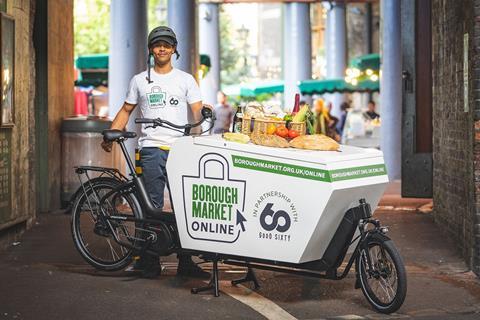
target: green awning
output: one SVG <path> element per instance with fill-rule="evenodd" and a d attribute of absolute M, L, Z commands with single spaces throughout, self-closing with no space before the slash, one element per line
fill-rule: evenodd
<path fill-rule="evenodd" d="M 109 58 L 108 54 L 94 54 L 90 55 L 86 55 L 80 56 L 76 59 L 76 65 L 77 69 L 108 69 L 108 64 Z"/>
<path fill-rule="evenodd" d="M 300 90 L 302 94 L 306 95 L 319 94 L 329 93 L 362 92 L 370 92 L 379 91 L 379 81 L 374 81 L 366 80 L 362 81 L 357 85 L 355 86 L 346 82 L 344 79 L 327 79 L 323 80 L 309 80 L 301 81 L 299 85 Z"/>
<path fill-rule="evenodd" d="M 242 85 L 240 89 L 240 96 L 244 96 L 248 97 L 257 96 L 257 95 L 266 93 L 270 94 L 282 92 L 284 91 L 284 82 L 282 81 L 272 81 L 270 82 L 266 82 L 254 84 L 246 85 Z"/>
<path fill-rule="evenodd" d="M 363 55 L 352 59 L 350 62 L 350 67 L 355 68 L 362 70 L 370 69 L 375 70 L 379 70 L 381 62 L 380 61 L 380 55 L 377 53 L 373 53 L 371 54 Z"/>

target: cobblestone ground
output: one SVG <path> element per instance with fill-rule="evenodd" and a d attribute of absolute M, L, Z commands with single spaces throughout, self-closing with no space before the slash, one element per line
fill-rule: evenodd
<path fill-rule="evenodd" d="M 243 268 L 221 265 L 221 297 L 215 298 L 207 294 L 191 295 L 189 288 L 203 284 L 200 280 L 175 277 L 177 259 L 173 256 L 163 259 L 164 270 L 162 276 L 154 280 L 141 279 L 126 271 L 111 273 L 97 272 L 83 261 L 74 248 L 70 235 L 69 216 L 61 213 L 41 215 L 35 227 L 26 233 L 21 240 L 0 255 L 0 319 L 129 319 L 133 317 L 143 319 L 210 319 L 214 318 L 239 319 L 359 319 L 480 319 L 480 282 L 466 267 L 456 252 L 454 245 L 439 232 L 428 210 L 419 210 L 426 203 L 405 203 L 394 205 L 383 202 L 375 216 L 390 228 L 390 235 L 404 258 L 408 274 L 408 291 L 404 306 L 395 314 L 386 316 L 374 312 L 360 291 L 354 289 L 354 272 L 342 281 L 321 280 L 265 271 L 256 271 L 262 287 L 254 292 L 250 283 L 236 288 L 230 285 L 229 280 L 243 276 Z M 212 269 L 210 264 L 202 264 L 203 269 Z"/>

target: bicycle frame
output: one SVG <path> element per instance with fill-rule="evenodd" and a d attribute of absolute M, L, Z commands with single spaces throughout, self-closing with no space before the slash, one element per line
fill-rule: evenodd
<path fill-rule="evenodd" d="M 186 205 L 185 200 L 197 191 L 191 181 L 210 181 L 216 179 L 224 182 L 211 185 L 238 184 L 238 190 L 245 189 L 246 181 L 236 179 L 238 172 L 230 178 L 229 163 L 222 154 L 217 154 L 223 174 L 221 178 L 205 175 L 206 156 L 214 154 L 207 148 L 210 144 L 214 149 L 217 142 L 203 145 L 204 140 L 217 141 L 219 137 L 199 138 L 198 144 L 202 149 L 192 159 L 183 157 L 195 146 L 196 141 L 185 139 L 178 141 L 167 162 L 172 184 L 174 203 L 182 214 L 176 216 L 155 207 L 149 196 L 143 178 L 137 174 L 133 163 L 128 154 L 124 140 L 135 137 L 134 133 L 108 129 L 104 134 L 105 141 L 114 141 L 118 143 L 127 164 L 128 178 L 120 173 L 117 169 L 85 166 L 76 168 L 82 186 L 77 192 L 83 192 L 85 197 L 75 201 L 72 228 L 75 244 L 84 258 L 95 267 L 102 270 L 119 270 L 129 264 L 132 253 L 141 257 L 145 254 L 163 256 L 173 253 L 196 256 L 213 263 L 212 275 L 208 286 L 191 289 L 192 294 L 213 289 L 214 296 L 219 296 L 219 276 L 218 263 L 247 267 L 246 277 L 232 281 L 233 285 L 251 281 L 258 288 L 258 283 L 253 268 L 340 281 L 348 275 L 354 262 L 356 265 L 356 279 L 355 288 L 361 288 L 368 301 L 380 312 L 388 313 L 397 310 L 404 301 L 406 290 L 406 277 L 402 260 L 386 233 L 389 229 L 381 226 L 379 220 L 373 219 L 370 205 L 362 198 L 356 206 L 352 207 L 351 200 L 365 197 L 376 203 L 375 193 L 382 185 L 370 190 L 359 189 L 357 184 L 352 185 L 355 191 L 347 201 L 336 201 L 330 209 L 323 208 L 317 224 L 312 225 L 313 218 L 298 226 L 314 227 L 314 234 L 307 243 L 298 241 L 286 251 L 272 253 L 259 250 L 255 251 L 247 250 L 255 237 L 262 237 L 262 232 L 257 236 L 254 229 L 248 229 L 244 238 L 235 243 L 241 232 L 245 232 L 242 213 L 251 218 L 256 216 L 251 204 L 256 197 L 240 195 L 236 220 L 229 219 L 231 227 L 235 220 L 239 235 L 233 242 L 228 242 L 223 238 L 194 237 L 188 228 L 187 218 L 193 215 L 201 220 L 192 223 L 199 223 L 212 218 L 204 213 L 199 217 L 199 205 Z M 83 205 L 88 203 L 93 225 L 89 231 L 101 237 L 106 237 L 108 245 L 114 242 L 120 245 L 125 254 L 105 263 L 92 254 L 83 241 L 80 229 L 80 214 L 87 209 Z M 372 291 L 369 282 L 397 276 L 394 299 L 389 302 L 376 303 L 378 294 Z M 188 136 L 193 125 L 178 126 L 159 119 L 141 119 L 137 122 L 151 127 L 169 125 L 178 131 L 183 128 Z M 304 202 L 305 197 L 297 199 L 298 211 L 315 213 L 315 208 Z M 90 179 L 90 171 L 100 173 L 98 180 Z M 198 174 L 190 168 L 193 162 L 198 160 Z M 211 245 L 205 241 L 223 242 L 221 246 Z M 277 250 L 284 250 L 278 242 L 271 247 Z M 385 183 L 386 178 L 371 181 L 375 184 Z M 86 174 L 88 182 L 82 183 L 81 174 Z M 283 216 L 285 225 L 291 221 Z M 316 191 L 316 185 L 312 185 L 311 191 Z M 348 249 L 354 249 L 348 257 Z M 256 226 L 254 221 L 248 225 Z M 217 158 L 208 158 L 211 162 Z M 268 203 L 266 209 L 273 204 Z M 211 233 L 219 232 L 212 229 Z M 97 198 L 92 200 L 92 194 Z"/>
<path fill-rule="evenodd" d="M 227 264 L 242 266 L 249 268 L 262 269 L 328 279 L 339 280 L 346 277 L 362 249 L 366 249 L 366 245 L 372 234 L 384 234 L 387 229 L 381 227 L 379 221 L 371 219 L 372 215 L 370 206 L 361 198 L 359 206 L 348 209 L 342 222 L 346 221 L 345 225 L 340 225 L 326 250 L 322 259 L 299 264 L 224 254 L 187 249 L 182 249 L 178 239 L 175 216 L 155 207 L 151 201 L 142 178 L 136 174 L 135 166 L 129 156 L 124 141 L 123 137 L 117 140 L 127 164 L 131 179 L 128 179 L 115 169 L 95 167 L 77 167 L 77 173 L 85 173 L 89 171 L 99 171 L 115 178 L 122 182 L 120 186 L 110 191 L 100 199 L 101 217 L 102 222 L 108 225 L 116 242 L 124 246 L 157 255 L 158 253 L 148 249 L 148 244 L 154 240 L 155 234 L 148 230 L 141 227 L 137 229 L 152 233 L 147 239 L 140 239 L 143 244 L 142 246 L 134 246 L 121 240 L 114 231 L 113 222 L 129 221 L 141 226 L 150 225 L 164 225 L 173 227 L 175 231 L 175 240 L 173 252 L 189 254 L 199 256 L 203 259 L 216 262 L 220 260 Z M 106 200 L 112 195 L 125 193 L 133 194 L 139 208 L 138 217 L 133 217 L 115 212 L 111 216 L 102 211 Z M 347 264 L 339 275 L 339 269 L 343 263 L 348 250 L 355 242 L 356 244 Z M 369 269 L 373 266 L 368 250 L 365 250 Z M 369 224 L 373 225 L 374 229 L 366 230 Z M 359 235 L 354 238 L 355 231 L 358 230 Z M 246 282 L 251 280 L 247 274 Z M 184 133 L 189 136 L 189 130 Z"/>
<path fill-rule="evenodd" d="M 350 231 L 338 230 L 325 254 L 326 258 L 320 260 L 299 264 L 287 263 L 275 261 L 198 251 L 182 249 L 177 242 L 175 251 L 200 256 L 207 260 L 221 260 L 227 264 L 242 266 L 250 268 L 269 270 L 327 279 L 340 280 L 347 276 L 361 249 L 365 248 L 368 238 L 374 233 L 384 234 L 386 230 L 381 227 L 379 221 L 371 219 L 372 213 L 369 205 L 363 199 L 358 206 L 349 210 L 344 214 L 352 217 L 348 219 L 353 219 L 354 223 L 350 225 Z M 118 141 L 130 172 L 131 179 L 124 178 L 123 183 L 118 187 L 110 191 L 100 199 L 100 208 L 104 207 L 105 200 L 114 194 L 132 193 L 137 197 L 139 208 L 139 218 L 116 213 L 112 215 L 102 214 L 102 218 L 113 231 L 112 221 L 127 221 L 142 225 L 155 225 L 166 224 L 176 226 L 175 216 L 171 213 L 167 213 L 154 207 L 148 195 L 142 178 L 137 175 L 133 163 L 130 158 L 123 140 Z M 356 242 L 358 242 L 343 271 L 339 274 L 339 268 L 344 261 L 348 248 Z M 130 244 L 120 240 L 114 232 L 111 232 L 116 242 L 131 248 L 141 250 L 141 247 L 135 247 Z M 92 169 L 83 166 L 82 170 L 104 171 L 99 168 Z M 371 269 L 371 260 L 366 249 L 368 265 Z M 374 225 L 374 229 L 366 230 L 368 224 Z M 354 233 L 357 228 L 360 234 L 354 238 Z M 106 172 L 111 172 L 109 168 L 104 168 Z M 151 254 L 157 254 L 150 250 L 146 250 Z M 155 218 L 146 218 L 151 215 Z"/>
<path fill-rule="evenodd" d="M 176 252 L 183 252 L 194 255 L 200 256 L 206 260 L 221 260 L 226 264 L 242 266 L 249 268 L 261 269 L 335 280 L 341 280 L 347 276 L 361 249 L 364 247 L 372 233 L 385 233 L 387 229 L 382 229 L 378 220 L 373 220 L 370 206 L 361 199 L 360 205 L 349 210 L 344 214 L 352 217 L 348 218 L 354 220 L 353 227 L 345 237 L 344 230 L 337 230 L 337 234 L 342 237 L 339 241 L 334 237 L 325 254 L 328 258 L 300 264 L 287 263 L 261 259 L 183 249 L 176 243 Z M 123 141 L 118 142 L 125 157 L 132 179 L 125 182 L 117 188 L 112 190 L 102 197 L 99 207 L 103 208 L 104 201 L 114 194 L 128 192 L 138 196 L 140 207 L 140 217 L 136 218 L 131 216 L 119 214 L 109 215 L 104 214 L 105 221 L 112 228 L 110 221 L 127 221 L 142 224 L 169 224 L 175 226 L 176 222 L 173 214 L 165 212 L 154 207 L 150 200 L 142 179 L 136 173 Z M 339 276 L 338 269 L 342 264 L 347 253 L 348 248 L 358 241 L 347 264 Z M 115 240 L 120 244 L 135 248 L 129 244 L 122 241 L 113 233 Z M 371 269 L 371 260 L 367 249 L 367 262 Z M 370 230 L 366 230 L 366 226 L 371 224 L 375 227 Z M 354 238 L 354 233 L 357 228 L 360 234 Z M 156 218 L 145 218 L 146 214 Z M 151 251 L 146 251 L 152 254 L 157 254 Z M 134 249 L 141 249 L 139 246 Z"/>

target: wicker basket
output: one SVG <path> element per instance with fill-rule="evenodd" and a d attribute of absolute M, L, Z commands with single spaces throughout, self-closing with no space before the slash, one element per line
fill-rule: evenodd
<path fill-rule="evenodd" d="M 301 135 L 305 135 L 306 133 L 306 125 L 305 121 L 299 122 L 292 122 L 294 121 L 290 122 L 288 126 L 290 128 L 288 129 L 296 130 Z"/>
<path fill-rule="evenodd" d="M 270 124 L 274 124 L 277 128 L 278 127 L 282 125 L 285 126 L 286 122 L 282 120 L 264 119 L 258 119 L 252 118 L 247 116 L 242 119 L 242 133 L 245 134 L 249 135 L 253 133 L 258 134 L 265 134 L 267 133 L 267 129 Z"/>
<path fill-rule="evenodd" d="M 259 119 L 255 119 L 254 123 L 253 132 L 251 133 L 260 134 L 266 134 L 267 132 L 267 128 L 270 124 L 274 124 L 276 128 L 277 127 L 281 126 L 285 126 L 286 122 L 282 120 Z"/>
<path fill-rule="evenodd" d="M 241 133 L 248 135 L 250 135 L 252 131 L 253 127 L 252 118 L 248 116 L 244 116 L 242 119 Z"/>

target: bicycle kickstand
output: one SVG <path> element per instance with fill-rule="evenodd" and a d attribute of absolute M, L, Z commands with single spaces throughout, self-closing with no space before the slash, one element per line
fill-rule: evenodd
<path fill-rule="evenodd" d="M 219 288 L 218 267 L 218 259 L 216 258 L 214 259 L 213 260 L 213 265 L 212 274 L 209 282 L 208 285 L 202 287 L 192 288 L 191 291 L 192 294 L 197 294 L 201 292 L 212 290 L 214 291 L 214 295 L 215 297 L 219 297 Z"/>
<path fill-rule="evenodd" d="M 260 286 L 257 279 L 253 269 L 249 267 L 248 266 L 247 272 L 244 278 L 233 280 L 231 282 L 232 285 L 237 285 L 241 283 L 252 281 L 254 285 L 255 290 L 260 288 Z"/>

